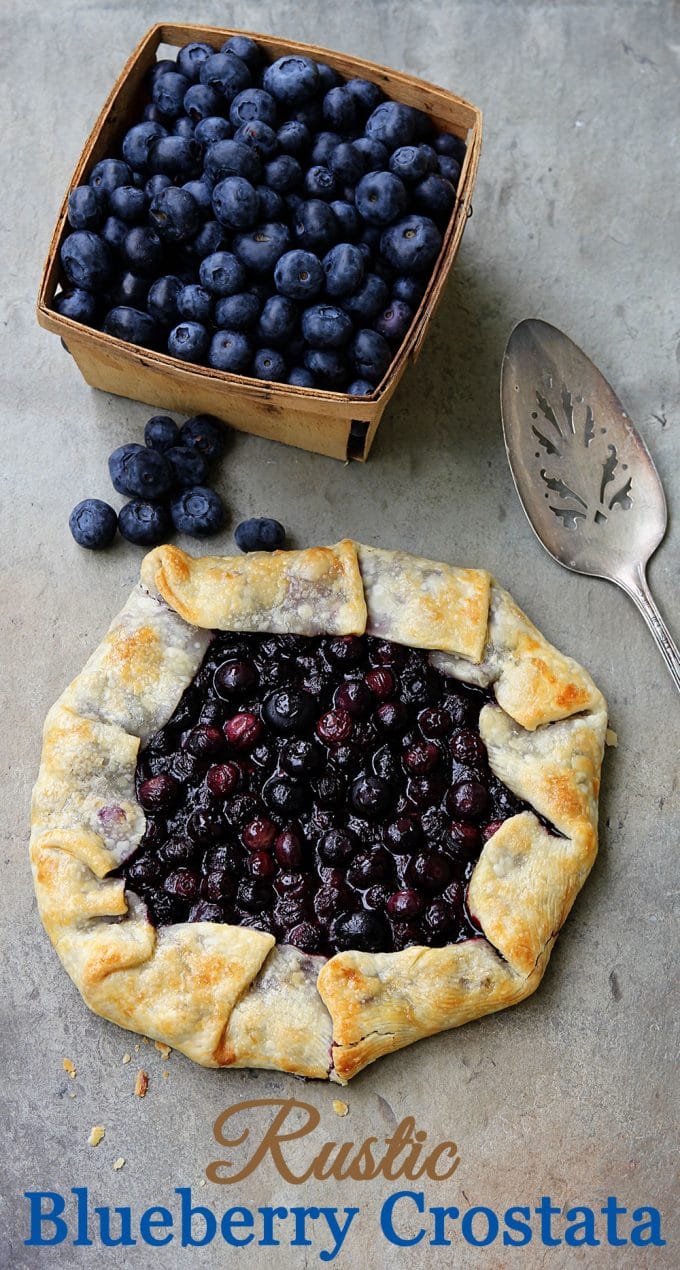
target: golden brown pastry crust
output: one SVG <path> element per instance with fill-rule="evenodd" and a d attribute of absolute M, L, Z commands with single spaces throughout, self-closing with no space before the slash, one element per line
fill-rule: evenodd
<path fill-rule="evenodd" d="M 346 541 L 332 547 L 231 558 L 192 558 L 173 546 L 158 547 L 143 560 L 140 583 L 83 670 L 46 716 L 41 767 L 33 794 L 31 859 L 41 918 L 65 967 L 94 1011 L 122 1026 L 161 1040 L 206 1066 L 259 1066 L 344 1082 L 377 1057 L 418 1039 L 522 1000 L 539 984 L 556 936 L 596 856 L 599 779 L 607 721 L 605 701 L 585 671 L 547 642 L 503 590 L 483 571 L 461 569 Z M 533 811 L 510 818 L 485 844 L 469 885 L 468 904 L 484 934 L 463 944 L 376 954 L 345 952 L 326 959 L 307 955 L 251 928 L 215 923 L 184 924 L 154 929 L 140 900 L 109 875 L 138 845 L 146 824 L 133 786 L 138 748 L 171 714 L 202 660 L 215 629 L 307 634 L 368 632 L 430 650 L 432 662 L 447 675 L 493 688 L 497 704 L 484 706 L 479 723 L 492 771 L 564 836 L 549 834 Z"/>

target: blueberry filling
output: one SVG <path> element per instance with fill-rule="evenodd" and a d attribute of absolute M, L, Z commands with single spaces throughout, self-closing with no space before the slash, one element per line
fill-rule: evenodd
<path fill-rule="evenodd" d="M 190 921 L 228 922 L 260 929 L 307 952 L 329 955 L 341 950 L 396 951 L 417 943 L 439 947 L 480 934 L 464 902 L 467 884 L 484 843 L 505 819 L 526 808 L 490 771 L 478 727 L 479 712 L 491 695 L 448 678 L 432 667 L 425 652 L 367 636 L 322 638 L 218 633 L 170 720 L 139 753 L 136 777 L 137 796 L 148 820 L 142 842 L 117 873 L 144 901 L 155 926 Z"/>

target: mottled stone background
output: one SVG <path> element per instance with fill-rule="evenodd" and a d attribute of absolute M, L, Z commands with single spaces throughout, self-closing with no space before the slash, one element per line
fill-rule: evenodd
<path fill-rule="evenodd" d="M 360 1204 L 362 1212 L 336 1265 L 347 1267 L 651 1266 L 680 1264 L 677 1242 L 653 1253 L 625 1249 L 486 1249 L 391 1248 L 377 1233 L 380 1203 L 394 1188 L 389 1182 L 288 1187 L 266 1165 L 237 1192 L 199 1183 L 214 1152 L 211 1122 L 228 1103 L 252 1097 L 302 1097 L 321 1109 L 323 1137 L 385 1136 L 403 1115 L 412 1113 L 433 1138 L 455 1136 L 463 1161 L 451 1184 L 426 1184 L 427 1204 L 531 1204 L 547 1193 L 560 1205 L 599 1204 L 611 1193 L 630 1206 L 657 1203 L 672 1239 L 677 1077 L 677 928 L 672 925 L 678 831 L 678 703 L 664 667 L 632 605 L 614 587 L 561 571 L 535 541 L 514 492 L 501 442 L 497 376 L 504 342 L 515 320 L 537 314 L 567 329 L 611 378 L 653 452 L 667 491 L 672 531 L 651 566 L 651 582 L 672 626 L 680 632 L 678 592 L 679 340 L 678 5 L 640 0 L 437 0 L 163 4 L 158 0 L 5 0 L 0 6 L 0 92 L 4 101 L 2 208 L 2 592 L 4 705 L 0 741 L 3 780 L 2 1087 L 4 1108 L 2 1267 L 214 1267 L 232 1264 L 234 1252 L 216 1244 L 204 1249 L 25 1250 L 25 1189 L 90 1187 L 93 1204 L 167 1204 L 182 1184 L 220 1211 L 232 1204 Z M 393 1055 L 359 1077 L 346 1094 L 350 1115 L 339 1121 L 331 1110 L 336 1087 L 302 1085 L 276 1074 L 206 1072 L 175 1054 L 169 1058 L 89 1014 L 60 966 L 38 922 L 26 859 L 28 805 L 46 709 L 82 663 L 128 592 L 138 568 L 139 550 L 122 543 L 101 558 L 78 550 L 66 530 L 69 508 L 84 495 L 109 496 L 105 461 L 112 448 L 140 433 L 148 408 L 88 390 L 57 341 L 35 325 L 34 298 L 56 211 L 85 137 L 123 60 L 152 21 L 184 18 L 287 35 L 367 56 L 448 86 L 483 107 L 487 129 L 474 207 L 459 260 L 424 350 L 387 414 L 368 466 L 349 466 L 237 434 L 223 465 L 220 485 L 234 522 L 265 511 L 283 519 L 295 544 L 331 541 L 342 535 L 492 569 L 552 640 L 586 664 L 608 697 L 620 747 L 608 755 L 602 807 L 602 854 L 563 934 L 542 987 L 525 1005 Z M 273 1251 L 247 1247 L 238 1265 L 294 1268 L 319 1264 L 319 1248 L 282 1247 Z M 145 1101 L 132 1096 L 135 1072 L 142 1065 L 151 1075 Z M 86 1146 L 91 1125 L 106 1125 L 106 1139 L 96 1150 Z M 77 1065 L 74 1081 L 62 1069 L 64 1055 Z M 229 528 L 215 545 L 231 550 Z"/>

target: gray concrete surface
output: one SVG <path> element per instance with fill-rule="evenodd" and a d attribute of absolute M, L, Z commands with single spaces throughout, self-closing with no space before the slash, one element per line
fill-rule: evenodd
<path fill-rule="evenodd" d="M 672 529 L 651 567 L 651 580 L 671 625 L 680 632 L 678 579 L 680 431 L 678 277 L 678 71 L 680 16 L 677 4 L 627 0 L 350 2 L 166 5 L 157 0 L 52 0 L 50 5 L 7 0 L 0 6 L 3 101 L 2 611 L 2 953 L 3 1267 L 217 1267 L 235 1258 L 223 1247 L 27 1250 L 25 1190 L 89 1186 L 93 1204 L 172 1205 L 175 1186 L 192 1186 L 198 1203 L 358 1204 L 361 1210 L 340 1267 L 675 1266 L 680 1263 L 673 1209 L 677 1067 L 677 931 L 672 922 L 678 835 L 678 705 L 662 663 L 632 606 L 613 587 L 560 571 L 536 542 L 515 497 L 502 446 L 497 405 L 499 360 L 510 326 L 523 315 L 540 315 L 561 325 L 593 356 L 617 387 L 655 456 L 667 493 Z M 348 1087 L 348 1118 L 333 1115 L 334 1087 L 296 1084 L 279 1074 L 207 1073 L 174 1054 L 169 1058 L 89 1014 L 57 961 L 37 918 L 26 858 L 28 805 L 45 711 L 96 642 L 133 582 L 140 552 L 122 543 L 102 558 L 79 551 L 65 528 L 70 507 L 85 494 L 109 496 L 105 461 L 112 447 L 140 433 L 148 409 L 89 391 L 55 339 L 37 329 L 33 301 L 56 210 L 85 136 L 124 58 L 150 23 L 184 14 L 196 20 L 267 30 L 359 53 L 450 86 L 485 110 L 486 138 L 472 217 L 456 269 L 420 361 L 408 374 L 383 424 L 369 465 L 350 467 L 244 436 L 235 436 L 221 473 L 232 522 L 265 511 L 283 519 L 295 543 L 332 541 L 342 535 L 492 569 L 551 639 L 587 665 L 609 699 L 620 746 L 606 757 L 600 858 L 556 948 L 544 985 L 527 1004 L 382 1060 Z M 294 1095 L 321 1109 L 323 1138 L 383 1136 L 408 1113 L 434 1138 L 454 1136 L 463 1160 L 451 1183 L 426 1183 L 427 1204 L 533 1205 L 545 1193 L 558 1205 L 600 1205 L 611 1193 L 630 1206 L 660 1206 L 669 1245 L 653 1252 L 605 1245 L 585 1249 L 523 1247 L 393 1249 L 378 1234 L 378 1211 L 393 1182 L 285 1186 L 267 1164 L 237 1190 L 199 1185 L 215 1150 L 210 1126 L 224 1106 L 243 1099 Z M 287 1241 L 273 1251 L 245 1248 L 239 1265 L 290 1268 L 319 1264 L 320 1246 L 290 1248 Z M 147 1068 L 152 1082 L 144 1102 L 131 1094 L 137 1068 Z M 91 1125 L 106 1125 L 106 1139 L 95 1151 L 86 1144 Z M 73 1081 L 62 1070 L 64 1055 L 78 1067 Z M 232 549 L 229 529 L 215 546 Z"/>

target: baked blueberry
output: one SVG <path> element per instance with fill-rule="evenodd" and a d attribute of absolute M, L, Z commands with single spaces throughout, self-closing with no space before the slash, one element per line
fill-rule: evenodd
<path fill-rule="evenodd" d="M 81 288 L 74 287 L 63 290 L 55 297 L 54 307 L 61 315 L 89 325 L 94 323 L 97 311 L 97 302 L 95 297 L 91 292 Z"/>
<path fill-rule="evenodd" d="M 289 105 L 300 105 L 312 99 L 319 90 L 320 78 L 317 64 L 310 59 L 302 56 L 288 55 L 277 60 L 265 69 L 263 77 L 263 87 L 277 102 Z"/>
<path fill-rule="evenodd" d="M 169 186 L 154 197 L 149 209 L 149 219 L 160 237 L 167 242 L 174 244 L 182 242 L 194 236 L 201 224 L 201 211 L 199 205 L 186 189 Z"/>
<path fill-rule="evenodd" d="M 65 238 L 60 251 L 60 259 L 67 278 L 74 286 L 95 292 L 101 289 L 111 276 L 113 265 L 111 253 L 105 241 L 97 234 L 89 230 L 78 230 Z"/>
<path fill-rule="evenodd" d="M 222 452 L 225 444 L 226 432 L 225 426 L 212 416 L 205 414 L 199 414 L 188 419 L 181 427 L 179 437 L 181 445 L 197 451 L 209 462 L 216 460 Z"/>
<path fill-rule="evenodd" d="M 89 549 L 102 549 L 109 545 L 115 536 L 117 525 L 116 513 L 110 505 L 100 499 L 85 499 L 76 505 L 70 515 L 69 526 L 72 536 L 79 545 Z"/>
<path fill-rule="evenodd" d="M 123 505 L 118 514 L 118 527 L 122 536 L 134 544 L 146 546 L 158 545 L 167 539 L 171 530 L 171 521 L 167 509 L 160 503 L 141 500 L 133 500 Z"/>
<path fill-rule="evenodd" d="M 200 362 L 205 359 L 211 346 L 209 330 L 202 323 L 195 321 L 185 320 L 176 325 L 170 332 L 168 338 L 168 353 L 172 356 L 187 362 Z"/>
<path fill-rule="evenodd" d="M 266 698 L 262 707 L 262 719 L 274 732 L 286 736 L 308 731 L 314 719 L 314 699 L 309 693 L 293 688 L 285 688 L 274 691 Z"/>
<path fill-rule="evenodd" d="M 144 429 L 144 440 L 147 447 L 163 453 L 172 447 L 177 446 L 179 442 L 179 430 L 176 423 L 171 417 L 159 415 L 149 418 Z"/>
<path fill-rule="evenodd" d="M 225 105 L 229 105 L 238 94 L 251 85 L 251 74 L 245 62 L 232 53 L 213 53 L 202 62 L 200 69 L 200 82 L 212 88 L 224 99 Z"/>
<path fill-rule="evenodd" d="M 407 201 L 406 190 L 402 181 L 390 171 L 370 172 L 359 180 L 355 193 L 356 208 L 369 225 L 384 226 L 390 224 L 405 211 Z"/>
<path fill-rule="evenodd" d="M 253 355 L 252 347 L 245 335 L 241 332 L 225 329 L 217 331 L 210 342 L 208 354 L 208 364 L 215 369 L 232 373 L 245 374 L 249 370 Z"/>
<path fill-rule="evenodd" d="M 109 474 L 115 489 L 120 493 L 154 500 L 162 498 L 169 492 L 172 484 L 172 472 L 164 455 L 157 451 L 141 445 L 130 443 L 117 448 L 111 455 L 108 461 Z"/>
<path fill-rule="evenodd" d="M 385 230 L 381 238 L 381 251 L 389 263 L 400 272 L 408 275 L 424 273 L 431 269 L 438 255 L 442 242 L 441 235 L 435 224 L 429 217 L 418 215 L 410 215 Z"/>
<path fill-rule="evenodd" d="M 158 326 L 151 316 L 132 307 L 126 306 L 116 306 L 107 313 L 101 329 L 106 333 L 130 343 L 144 347 L 151 348 L 155 347 L 158 341 L 159 333 Z"/>
<path fill-rule="evenodd" d="M 336 918 L 332 929 L 333 941 L 339 951 L 354 949 L 365 952 L 376 952 L 385 947 L 388 942 L 388 932 L 383 919 L 376 912 L 361 911 L 342 915 Z"/>
<path fill-rule="evenodd" d="M 273 518 L 265 517 L 261 518 L 253 518 L 240 522 L 234 532 L 235 541 L 240 550 L 244 552 L 257 551 L 270 551 L 282 548 L 285 543 L 285 530 L 282 524 Z"/>
<path fill-rule="evenodd" d="M 179 316 L 177 301 L 182 288 L 182 281 L 174 275 L 164 275 L 151 284 L 148 290 L 146 304 L 149 314 L 161 324 L 170 327 L 176 324 Z"/>
<path fill-rule="evenodd" d="M 101 191 L 89 185 L 83 185 L 72 190 L 68 197 L 68 217 L 69 223 L 74 230 L 96 230 L 103 222 L 105 211 L 105 197 Z"/>
<path fill-rule="evenodd" d="M 211 253 L 202 260 L 199 270 L 200 284 L 212 294 L 219 297 L 234 294 L 243 290 L 246 283 L 247 277 L 243 264 L 233 253 L 225 251 Z"/>
<path fill-rule="evenodd" d="M 355 292 L 360 285 L 364 275 L 365 265 L 362 253 L 355 245 L 345 242 L 337 244 L 329 250 L 323 258 L 322 265 L 325 276 L 326 293 L 333 299 L 343 298 Z"/>
<path fill-rule="evenodd" d="M 183 318 L 199 322 L 204 324 L 208 323 L 212 315 L 213 298 L 209 292 L 199 284 L 192 283 L 180 288 L 176 298 L 176 305 L 179 315 Z"/>
<path fill-rule="evenodd" d="M 283 295 L 292 299 L 311 299 L 322 291 L 325 279 L 322 265 L 318 257 L 313 253 L 302 249 L 285 252 L 279 259 L 274 270 L 274 282 L 278 291 Z"/>
<path fill-rule="evenodd" d="M 307 343 L 314 348 L 338 348 L 347 343 L 353 332 L 352 319 L 340 308 L 332 305 L 321 304 L 308 307 L 302 314 L 302 334 Z"/>
<path fill-rule="evenodd" d="M 200 537 L 208 536 L 219 531 L 225 521 L 225 512 L 223 504 L 218 494 L 209 488 L 199 486 L 182 492 L 172 501 L 170 509 L 173 525 L 177 531 L 191 536 Z"/>

